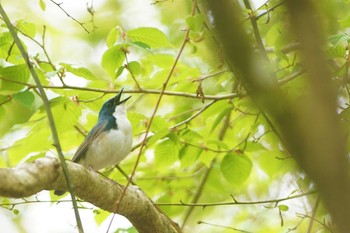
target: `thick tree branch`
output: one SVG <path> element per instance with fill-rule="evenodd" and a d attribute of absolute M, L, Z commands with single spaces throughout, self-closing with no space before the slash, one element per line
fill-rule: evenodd
<path fill-rule="evenodd" d="M 51 190 L 55 189 L 68 190 L 59 161 L 55 158 L 44 157 L 39 159 L 32 163 L 26 163 L 14 168 L 0 168 L 0 195 L 8 197 L 19 198 L 32 195 L 43 190 Z M 163 232 L 176 233 L 180 232 L 176 224 L 154 206 L 152 202 L 140 189 L 135 186 L 129 186 L 122 201 L 119 205 L 117 213 L 122 215 L 129 219 L 136 229 L 141 233 L 161 233 Z M 68 168 L 76 194 L 83 200 L 91 203 L 107 211 L 111 212 L 115 209 L 113 204 L 118 200 L 125 187 L 109 179 L 102 177 L 97 173 L 78 164 L 67 161 Z"/>
<path fill-rule="evenodd" d="M 335 85 L 331 80 L 331 76 L 321 48 L 322 44 L 322 36 L 318 29 L 318 25 L 314 18 L 316 14 L 311 1 L 299 0 L 289 1 L 287 5 L 290 15 L 289 21 L 300 44 L 301 52 L 306 70 L 306 82 L 305 91 L 295 98 L 291 98 L 278 87 L 272 79 L 273 75 L 265 69 L 258 70 L 259 62 L 254 54 L 247 35 L 239 22 L 239 7 L 235 1 L 225 0 L 208 0 L 209 8 L 213 16 L 216 29 L 229 63 L 240 72 L 242 80 L 245 84 L 250 94 L 259 107 L 270 116 L 283 143 L 299 164 L 317 185 L 321 196 L 340 232 L 348 232 L 350 228 L 349 214 L 350 206 L 350 197 L 349 162 L 345 147 L 345 136 L 341 128 L 337 112 L 337 99 Z"/>

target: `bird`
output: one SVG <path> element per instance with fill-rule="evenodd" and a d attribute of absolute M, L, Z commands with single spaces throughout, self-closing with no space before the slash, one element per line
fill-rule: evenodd
<path fill-rule="evenodd" d="M 127 117 L 127 113 L 125 103 L 132 96 L 130 96 L 121 101 L 121 96 L 123 91 L 123 87 L 118 94 L 104 103 L 98 115 L 98 122 L 91 130 L 78 148 L 71 161 L 80 164 L 86 167 L 97 171 L 101 169 L 115 165 L 125 158 L 131 150 L 132 144 L 132 126 Z M 65 191 L 55 189 L 54 194 L 59 196 L 64 194 Z"/>

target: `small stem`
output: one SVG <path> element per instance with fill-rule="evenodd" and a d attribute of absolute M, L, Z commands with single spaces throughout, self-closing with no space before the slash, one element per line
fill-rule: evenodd
<path fill-rule="evenodd" d="M 29 59 L 29 57 L 17 34 L 14 27 L 11 22 L 3 8 L 0 2 L 0 13 L 11 34 L 13 38 L 15 43 L 20 51 L 33 78 L 39 90 L 45 109 L 51 130 L 55 148 L 56 148 L 61 164 L 66 181 L 71 195 L 74 211 L 78 229 L 80 233 L 84 232 L 81 220 L 79 215 L 78 208 L 72 183 L 71 184 L 69 173 L 66 162 L 63 155 L 60 143 L 53 116 L 51 110 L 48 98 L 47 99 L 46 93 L 34 68 L 32 64 Z"/>
<path fill-rule="evenodd" d="M 72 16 L 61 6 L 64 3 L 58 3 L 52 0 L 50 0 L 50 1 L 62 10 L 66 15 L 66 16 L 70 18 L 77 23 L 88 33 L 90 33 L 84 25 L 85 24 L 81 22 L 76 19 Z"/>

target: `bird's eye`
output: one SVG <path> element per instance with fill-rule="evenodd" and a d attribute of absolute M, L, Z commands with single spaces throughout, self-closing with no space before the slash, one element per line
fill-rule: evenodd
<path fill-rule="evenodd" d="M 106 105 L 107 108 L 111 108 L 112 106 L 113 105 L 109 102 L 107 102 Z"/>

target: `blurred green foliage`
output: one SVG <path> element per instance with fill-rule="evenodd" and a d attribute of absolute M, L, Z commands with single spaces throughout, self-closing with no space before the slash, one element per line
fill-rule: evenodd
<path fill-rule="evenodd" d="M 307 216 L 312 211 L 315 195 L 279 203 L 238 205 L 242 202 L 269 200 L 312 191 L 314 186 L 308 182 L 303 182 L 304 176 L 288 153 L 284 150 L 269 124 L 254 105 L 239 81 L 224 62 L 220 46 L 211 31 L 210 13 L 206 13 L 200 1 L 195 8 L 195 14 L 191 13 L 193 1 L 149 1 L 145 9 L 122 1 L 103 1 L 87 11 L 85 5 L 74 5 L 78 10 L 71 10 L 66 2 L 60 6 L 69 12 L 77 13 L 80 24 L 67 17 L 49 1 L 4 2 L 24 44 L 27 48 L 34 66 L 48 94 L 64 154 L 69 159 L 96 121 L 98 111 L 103 102 L 122 87 L 134 97 L 128 102 L 129 118 L 132 122 L 135 150 L 119 165 L 127 174 L 131 174 L 139 149 L 138 144 L 142 139 L 167 76 L 174 69 L 158 111 L 150 128 L 151 132 L 134 180 L 156 203 L 160 203 L 163 211 L 181 225 L 186 218 L 185 232 L 233 232 L 228 227 L 253 232 L 285 232 L 292 228 L 297 232 L 306 232 L 309 221 Z M 50 130 L 40 97 L 26 66 L 6 27 L 2 25 L 0 35 L 0 167 L 12 166 L 54 153 Z M 289 35 L 289 25 L 285 24 L 284 1 L 271 0 L 251 11 L 241 9 L 246 19 L 242 23 L 252 39 L 252 46 L 256 47 L 248 15 L 255 15 L 261 35 L 277 81 L 281 81 L 302 70 L 296 40 Z M 349 4 L 345 1 L 338 0 L 326 15 L 322 14 L 330 3 L 326 1 L 320 5 L 320 17 L 325 23 L 324 33 L 327 40 L 324 45 L 335 80 L 339 83 L 339 112 L 344 124 L 348 126 L 349 104 L 348 74 L 349 56 Z M 296 98 L 303 87 L 303 75 L 297 75 L 281 84 L 288 93 Z M 129 22 L 140 15 L 128 15 L 126 9 L 134 8 L 155 13 L 153 20 L 137 21 L 139 25 L 134 25 Z M 205 203 L 238 202 L 234 205 L 198 207 L 191 212 L 189 206 L 176 206 L 171 204 L 188 203 L 194 202 Z M 315 217 L 321 220 L 313 227 L 327 233 L 327 213 L 318 210 Z M 126 183 L 126 178 L 114 169 L 108 176 L 122 183 Z M 109 215 L 101 210 L 96 212 L 96 221 L 100 225 Z M 48 18 L 53 11 L 60 24 Z M 181 49 L 182 54 L 175 65 L 175 59 Z M 188 27 L 190 31 L 189 38 L 184 38 Z M 179 47 L 186 40 L 184 48 Z"/>

